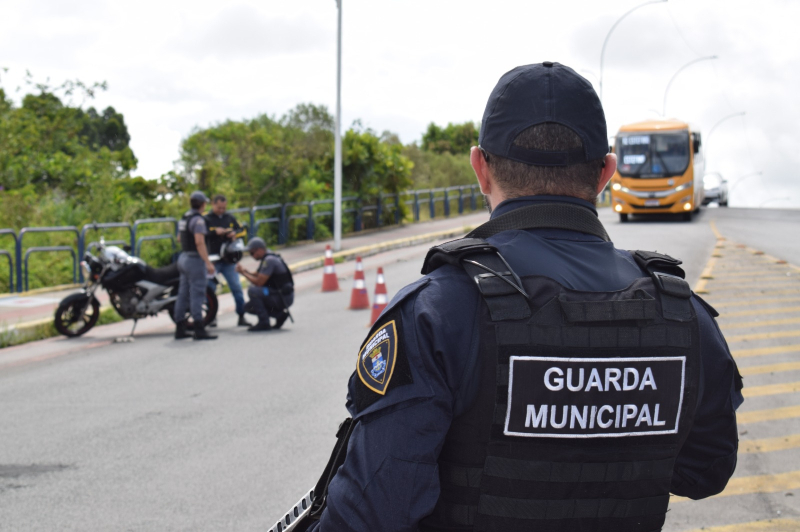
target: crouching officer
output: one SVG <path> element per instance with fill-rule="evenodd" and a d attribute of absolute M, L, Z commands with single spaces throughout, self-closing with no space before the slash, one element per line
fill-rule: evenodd
<path fill-rule="evenodd" d="M 213 199 L 211 212 L 205 215 L 205 220 L 208 227 L 208 250 L 210 255 L 220 255 L 222 245 L 233 241 L 244 236 L 246 232 L 233 215 L 227 213 L 227 198 L 221 194 L 216 194 Z M 235 263 L 226 257 L 221 257 L 214 264 L 217 272 L 223 275 L 230 289 L 235 302 L 236 312 L 239 317 L 237 326 L 250 326 L 244 316 L 244 308 L 245 302 L 239 276 L 235 269 Z M 216 288 L 215 282 L 210 281 L 209 285 L 212 289 Z"/>
<path fill-rule="evenodd" d="M 214 264 L 210 261 L 206 245 L 207 228 L 202 214 L 209 200 L 202 191 L 191 193 L 190 200 L 191 209 L 185 213 L 179 223 L 179 236 L 182 248 L 178 261 L 178 267 L 180 274 L 179 292 L 175 306 L 176 329 L 175 338 L 180 339 L 191 336 L 187 331 L 188 320 L 185 315 L 188 309 L 193 320 L 194 338 L 198 340 L 216 339 L 218 336 L 211 335 L 205 330 L 202 309 L 206 296 L 207 278 L 215 273 Z"/>
<path fill-rule="evenodd" d="M 250 332 L 262 331 L 281 328 L 290 315 L 288 309 L 293 304 L 294 294 L 294 288 L 292 274 L 288 267 L 280 256 L 269 252 L 263 239 L 256 237 L 248 243 L 247 250 L 253 258 L 259 261 L 258 269 L 254 272 L 248 272 L 239 262 L 235 270 L 245 276 L 251 284 L 248 290 L 249 301 L 245 306 L 245 311 L 258 316 L 258 323 L 248 328 Z M 270 323 L 270 317 L 274 317 L 276 321 L 274 327 Z"/>
<path fill-rule="evenodd" d="M 421 279 L 400 291 L 372 328 L 357 353 L 356 368 L 349 382 L 347 407 L 354 420 L 344 460 L 331 482 L 315 496 L 315 506 L 326 503 L 311 531 L 605 531 L 650 532 L 662 530 L 671 493 L 699 500 L 721 492 L 735 469 L 737 453 L 736 407 L 742 402 L 741 379 L 714 318 L 718 313 L 690 290 L 676 259 L 651 252 L 616 250 L 598 218 L 594 202 L 615 171 L 616 157 L 609 152 L 603 107 L 589 82 L 564 65 L 547 62 L 515 68 L 500 79 L 486 104 L 478 146 L 471 149 L 470 160 L 492 214 L 489 221 L 463 238 L 432 248 L 424 264 Z"/>

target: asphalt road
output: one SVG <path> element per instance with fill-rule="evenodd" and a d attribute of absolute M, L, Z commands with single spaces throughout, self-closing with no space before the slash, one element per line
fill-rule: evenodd
<path fill-rule="evenodd" d="M 330 451 L 338 423 L 347 415 L 344 405 L 347 380 L 353 369 L 357 350 L 366 332 L 370 311 L 348 311 L 353 264 L 339 264 L 341 293 L 319 293 L 321 270 L 297 274 L 298 297 L 292 310 L 297 322 L 280 331 L 254 334 L 236 327 L 232 311 L 219 318 L 219 340 L 212 342 L 172 341 L 172 327 L 166 316 L 140 323 L 135 343 L 112 343 L 129 331 L 130 322 L 101 327 L 78 340 L 54 339 L 0 351 L 0 530 L 217 531 L 265 530 L 315 483 Z M 782 258 L 800 266 L 800 244 L 795 233 L 800 224 L 800 211 L 707 209 L 692 223 L 659 219 L 620 224 L 612 213 L 603 209 L 601 216 L 618 248 L 653 249 L 684 259 L 689 282 L 702 285 L 711 301 L 733 316 L 719 319 L 734 352 L 740 352 L 748 386 L 758 390 L 740 410 L 749 417 L 741 429 L 747 452 L 741 455 L 734 495 L 698 502 L 674 501 L 665 530 L 677 532 L 715 526 L 736 525 L 716 530 L 750 530 L 739 524 L 775 517 L 800 529 L 800 422 L 800 395 L 792 385 L 800 370 L 797 357 L 800 290 L 800 271 L 775 263 Z M 379 254 L 364 261 L 369 289 L 373 289 L 377 267 L 384 267 L 390 295 L 417 277 L 428 244 Z M 223 297 L 223 308 L 233 309 L 229 296 Z M 794 319 L 794 323 L 760 324 Z M 713 260 L 711 274 L 703 269 Z"/>

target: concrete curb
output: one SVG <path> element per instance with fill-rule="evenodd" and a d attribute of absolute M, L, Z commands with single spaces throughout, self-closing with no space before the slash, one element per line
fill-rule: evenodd
<path fill-rule="evenodd" d="M 22 298 L 45 293 L 59 292 L 81 288 L 83 284 L 66 284 L 50 287 L 45 287 L 17 293 L 18 292 L 0 295 L 0 299 L 15 298 Z"/>
<path fill-rule="evenodd" d="M 363 246 L 333 253 L 334 260 L 339 259 L 346 261 L 354 259 L 357 256 L 366 257 L 387 251 L 402 248 L 451 237 L 460 237 L 472 230 L 474 226 L 463 226 L 460 228 L 456 228 L 388 241 L 382 243 Z M 324 265 L 324 255 L 318 258 L 310 259 L 289 264 L 289 267 L 293 274 L 315 269 L 320 268 Z"/>

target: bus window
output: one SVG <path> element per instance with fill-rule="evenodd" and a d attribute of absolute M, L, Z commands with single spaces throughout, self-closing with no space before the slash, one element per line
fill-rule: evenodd
<path fill-rule="evenodd" d="M 616 146 L 619 163 L 619 172 L 621 176 L 643 178 L 660 178 L 684 175 L 689 163 L 689 135 L 686 131 L 675 133 L 664 133 L 630 134 L 618 136 Z"/>

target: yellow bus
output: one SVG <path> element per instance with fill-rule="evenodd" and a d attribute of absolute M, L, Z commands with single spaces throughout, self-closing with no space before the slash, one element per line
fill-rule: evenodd
<path fill-rule="evenodd" d="M 704 162 L 701 148 L 701 133 L 686 122 L 671 119 L 639 122 L 623 126 L 617 134 L 614 147 L 618 160 L 617 170 L 610 183 L 612 207 L 619 214 L 621 222 L 626 222 L 630 214 L 676 213 L 688 222 L 694 213 L 698 212 L 704 198 L 703 178 L 704 172 Z"/>

